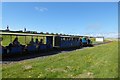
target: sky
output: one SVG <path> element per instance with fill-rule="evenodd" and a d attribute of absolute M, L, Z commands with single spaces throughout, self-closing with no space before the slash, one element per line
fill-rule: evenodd
<path fill-rule="evenodd" d="M 100 36 L 102 35 L 106 37 L 113 36 L 113 37 L 117 36 L 118 30 L 118 3 L 116 2 L 3 2 L 2 5 L 2 25 L 2 29 L 6 29 L 7 25 L 9 25 L 10 30 L 24 30 L 24 28 L 25 28 L 30 31 L 45 32 L 53 33 L 72 34 L 83 35 Z"/>
<path fill-rule="evenodd" d="M 119 2 L 119 0 L 0 0 L 3 2 Z"/>

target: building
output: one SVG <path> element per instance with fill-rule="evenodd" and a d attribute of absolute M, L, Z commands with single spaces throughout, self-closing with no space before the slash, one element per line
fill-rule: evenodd
<path fill-rule="evenodd" d="M 95 41 L 98 42 L 104 42 L 104 37 L 100 36 L 102 37 L 98 36 L 100 37 L 95 37 Z"/>

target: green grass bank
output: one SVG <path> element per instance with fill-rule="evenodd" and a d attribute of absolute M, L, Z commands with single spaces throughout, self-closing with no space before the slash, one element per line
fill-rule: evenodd
<path fill-rule="evenodd" d="M 22 61 L 16 63 L 4 64 L 2 66 L 2 74 L 3 78 L 114 78 L 118 76 L 118 42 L 111 42 L 111 43 L 93 47 L 91 48 L 87 48 L 82 50 L 78 50 L 70 52 L 59 54 L 54 55 L 46 57 L 38 58 Z"/>

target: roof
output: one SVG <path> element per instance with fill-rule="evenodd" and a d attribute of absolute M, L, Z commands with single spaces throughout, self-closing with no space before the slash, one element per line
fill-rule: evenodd
<path fill-rule="evenodd" d="M 40 34 L 36 34 L 24 33 L 16 33 L 4 32 L 0 32 L 0 35 L 10 35 L 23 36 L 56 36 L 54 35 L 50 35 Z"/>

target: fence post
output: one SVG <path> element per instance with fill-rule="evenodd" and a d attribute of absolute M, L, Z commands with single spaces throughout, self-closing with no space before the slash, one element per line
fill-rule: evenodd
<path fill-rule="evenodd" d="M 25 46 L 26 44 L 26 34 L 25 36 Z"/>
<path fill-rule="evenodd" d="M 12 44 L 12 35 L 10 35 L 10 41 Z"/>

